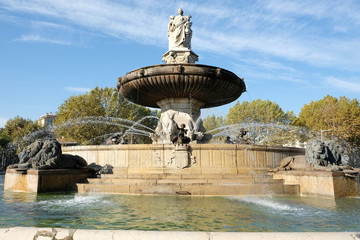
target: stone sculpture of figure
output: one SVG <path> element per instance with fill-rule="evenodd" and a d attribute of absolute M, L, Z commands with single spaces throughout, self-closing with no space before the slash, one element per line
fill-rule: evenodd
<path fill-rule="evenodd" d="M 223 142 L 226 144 L 233 144 L 233 143 L 230 138 L 230 136 L 227 136 L 225 141 Z"/>
<path fill-rule="evenodd" d="M 237 137 L 236 142 L 242 144 L 249 144 L 249 142 L 243 137 L 245 137 L 247 133 L 248 132 L 243 129 L 245 128 L 241 128 L 240 131 L 239 135 Z"/>
<path fill-rule="evenodd" d="M 321 142 L 320 140 L 316 139 L 312 141 L 311 141 L 307 144 L 305 157 L 308 163 L 315 167 L 319 166 L 323 166 L 325 167 L 334 165 L 338 166 L 347 164 L 344 162 L 342 162 L 342 156 L 344 153 L 344 148 L 343 148 L 333 140 L 329 141 Z"/>
<path fill-rule="evenodd" d="M 185 129 L 185 124 L 181 124 L 181 126 L 179 127 L 177 126 L 178 131 L 179 129 L 178 136 L 174 137 L 172 140 L 173 144 L 177 143 L 177 144 L 181 145 L 184 144 L 188 144 L 190 142 L 190 138 L 189 138 L 186 136 L 185 136 L 187 132 L 187 129 Z"/>
<path fill-rule="evenodd" d="M 26 147 L 19 155 L 19 163 L 17 164 L 10 165 L 9 168 L 26 169 L 26 170 L 31 168 L 40 170 L 49 169 L 57 169 L 80 168 L 87 168 L 87 162 L 83 158 L 79 156 L 66 154 L 62 154 L 61 145 L 56 139 L 50 139 L 48 140 L 37 140 Z"/>
<path fill-rule="evenodd" d="M 174 112 L 168 113 L 170 112 L 167 112 L 161 116 L 160 122 L 162 126 L 161 125 L 161 130 L 166 134 L 170 136 L 175 134 L 176 128 L 176 124 L 174 120 L 175 114 Z M 158 132 L 157 130 L 156 132 Z"/>
<path fill-rule="evenodd" d="M 174 17 L 175 16 L 170 16 L 170 21 L 168 25 L 168 27 L 169 50 L 170 50 L 178 48 L 185 48 L 190 50 L 191 48 L 191 39 L 192 35 L 191 24 L 192 24 L 190 21 L 191 15 L 187 16 L 183 16 L 183 11 L 180 7 L 178 10 L 178 16 Z"/>

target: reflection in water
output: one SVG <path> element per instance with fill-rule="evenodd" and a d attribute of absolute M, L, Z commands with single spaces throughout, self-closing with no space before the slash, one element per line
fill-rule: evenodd
<path fill-rule="evenodd" d="M 336 200 L 319 198 L 281 197 L 208 197 L 174 196 L 150 196 L 81 194 L 67 193 L 45 194 L 35 194 L 3 192 L 1 187 L 0 196 L 0 227 L 25 226 L 75 228 L 100 229 L 119 229 L 200 231 L 360 231 L 358 223 L 360 219 L 360 198 L 348 198 Z M 0 176 L 0 185 L 3 184 L 3 176 Z"/>

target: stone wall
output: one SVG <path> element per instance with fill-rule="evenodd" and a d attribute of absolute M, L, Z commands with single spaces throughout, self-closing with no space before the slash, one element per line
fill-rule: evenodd
<path fill-rule="evenodd" d="M 227 144 L 195 144 L 191 146 L 191 167 L 186 169 L 186 172 L 190 174 L 202 173 L 212 173 L 235 174 L 256 169 L 260 170 L 277 167 L 282 159 L 288 156 L 299 155 L 304 155 L 304 149 L 284 147 L 276 147 L 249 145 Z M 78 155 L 84 158 L 89 164 L 94 163 L 102 166 L 109 164 L 128 173 L 163 173 L 176 171 L 180 170 L 173 166 L 172 161 L 174 154 L 174 145 L 150 144 L 136 144 L 134 145 L 80 146 L 63 147 L 62 150 L 64 154 Z"/>

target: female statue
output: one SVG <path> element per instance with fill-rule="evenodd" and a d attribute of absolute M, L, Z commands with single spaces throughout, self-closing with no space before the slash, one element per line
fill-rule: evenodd
<path fill-rule="evenodd" d="M 185 48 L 190 50 L 191 48 L 191 38 L 192 34 L 190 18 L 191 18 L 191 15 L 187 16 L 183 16 L 183 11 L 180 7 L 178 11 L 178 16 L 174 17 L 175 16 L 170 16 L 170 21 L 168 27 L 168 28 L 169 50 L 180 49 L 181 49 Z"/>

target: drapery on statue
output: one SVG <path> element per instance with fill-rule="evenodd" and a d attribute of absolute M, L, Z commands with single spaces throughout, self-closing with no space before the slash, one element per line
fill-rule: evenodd
<path fill-rule="evenodd" d="M 191 27 L 192 23 L 190 21 L 191 15 L 187 16 L 183 16 L 183 11 L 180 7 L 178 10 L 178 16 L 174 17 L 175 16 L 170 16 L 170 21 L 168 25 L 169 50 L 185 48 L 190 50 L 191 48 L 191 42 L 192 32 Z"/>

